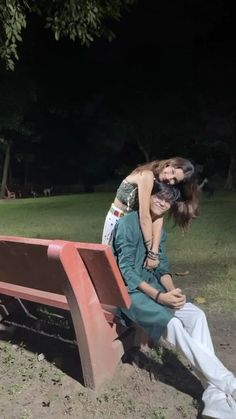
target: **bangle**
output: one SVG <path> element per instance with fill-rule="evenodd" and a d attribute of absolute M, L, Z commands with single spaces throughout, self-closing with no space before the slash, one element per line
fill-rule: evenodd
<path fill-rule="evenodd" d="M 156 295 L 155 300 L 157 303 L 158 301 L 158 299 L 160 295 L 160 294 L 163 292 L 159 290 Z"/>
<path fill-rule="evenodd" d="M 153 251 L 149 250 L 147 256 L 148 258 L 154 260 L 158 260 L 159 257 L 157 256 L 159 256 L 158 253 L 154 253 Z"/>
<path fill-rule="evenodd" d="M 150 250 L 152 246 L 152 240 L 147 240 L 144 242 L 147 249 L 148 250 Z"/>

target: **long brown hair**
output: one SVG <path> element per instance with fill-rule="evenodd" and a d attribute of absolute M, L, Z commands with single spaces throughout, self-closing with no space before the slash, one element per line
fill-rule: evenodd
<path fill-rule="evenodd" d="M 166 167 L 171 166 L 177 169 L 182 169 L 184 174 L 184 181 L 191 178 L 193 176 L 194 172 L 194 167 L 192 163 L 187 159 L 180 157 L 173 157 L 173 158 L 161 160 L 157 160 L 147 163 L 138 166 L 132 173 L 136 173 L 141 172 L 145 170 L 149 170 L 153 172 L 155 178 L 158 180 L 159 176 L 159 175 Z"/>
<path fill-rule="evenodd" d="M 169 211 L 169 217 L 173 219 L 174 223 L 184 229 L 187 228 L 192 218 L 196 216 L 198 205 L 198 195 L 197 184 L 196 180 L 194 176 L 194 167 L 192 163 L 187 159 L 180 157 L 173 157 L 173 158 L 161 160 L 156 160 L 139 166 L 131 173 L 137 173 L 141 172 L 145 170 L 149 170 L 153 172 L 154 176 L 158 181 L 159 175 L 166 167 L 171 166 L 177 169 L 178 168 L 183 170 L 184 176 L 183 181 L 179 182 L 177 186 L 181 193 L 181 197 L 178 202 L 174 203 L 171 207 Z"/>
<path fill-rule="evenodd" d="M 194 178 L 180 183 L 177 186 L 181 193 L 181 198 L 176 202 L 172 205 L 169 211 L 169 217 L 173 220 L 175 225 L 177 225 L 186 230 L 189 225 L 191 220 L 197 215 L 198 203 L 198 193 L 197 182 Z"/>

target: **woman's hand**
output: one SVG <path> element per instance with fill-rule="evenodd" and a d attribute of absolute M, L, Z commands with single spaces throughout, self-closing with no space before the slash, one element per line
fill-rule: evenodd
<path fill-rule="evenodd" d="M 158 266 L 160 262 L 158 258 L 154 260 L 149 258 L 150 257 L 147 257 L 144 263 L 144 267 L 149 270 L 153 270 L 154 269 L 158 267 L 156 266 Z"/>
<path fill-rule="evenodd" d="M 186 302 L 186 296 L 183 294 L 181 289 L 177 288 L 165 293 L 160 293 L 157 302 L 163 305 L 165 305 L 173 309 L 179 309 L 183 307 Z"/>

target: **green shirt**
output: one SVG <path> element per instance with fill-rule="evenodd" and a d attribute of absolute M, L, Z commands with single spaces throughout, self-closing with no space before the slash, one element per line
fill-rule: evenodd
<path fill-rule="evenodd" d="M 120 309 L 121 319 L 127 324 L 128 319 L 136 322 L 145 329 L 148 334 L 156 341 L 159 339 L 169 321 L 173 317 L 174 312 L 168 308 L 156 302 L 144 293 L 138 289 L 140 283 L 145 281 L 158 290 L 165 291 L 160 282 L 161 276 L 169 272 L 169 266 L 165 247 L 166 237 L 166 233 L 163 229 L 159 251 L 159 256 L 160 264 L 155 270 L 150 271 L 143 267 L 144 262 L 146 258 L 146 250 L 140 225 L 138 212 L 134 211 L 121 218 L 117 224 L 114 234 L 112 243 L 113 251 L 115 256 L 121 273 L 128 290 L 132 302 L 130 309 Z"/>

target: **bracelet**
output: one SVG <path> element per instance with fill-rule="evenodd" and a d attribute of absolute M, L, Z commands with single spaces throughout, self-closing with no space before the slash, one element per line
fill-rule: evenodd
<path fill-rule="evenodd" d="M 148 253 L 147 257 L 150 259 L 155 260 L 159 259 L 158 258 L 158 253 L 152 252 L 154 251 L 149 250 Z"/>
<path fill-rule="evenodd" d="M 156 295 L 155 300 L 157 303 L 158 301 L 158 299 L 160 295 L 160 294 L 163 292 L 159 290 Z"/>
<path fill-rule="evenodd" d="M 158 257 L 152 257 L 152 256 L 148 254 L 147 257 L 147 258 L 155 261 L 158 260 Z"/>
<path fill-rule="evenodd" d="M 152 240 L 146 240 L 144 243 L 148 251 L 149 250 L 150 250 L 152 246 Z"/>

